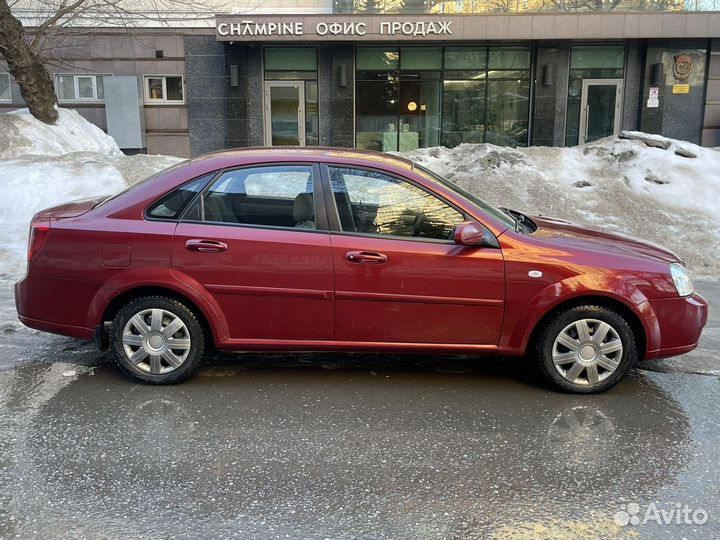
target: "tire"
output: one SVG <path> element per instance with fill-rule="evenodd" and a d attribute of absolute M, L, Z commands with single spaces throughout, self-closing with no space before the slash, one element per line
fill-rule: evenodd
<path fill-rule="evenodd" d="M 204 354 L 205 338 L 202 326 L 193 312 L 185 305 L 177 300 L 161 296 L 147 296 L 133 300 L 120 309 L 113 321 L 110 337 L 111 348 L 119 365 L 135 378 L 147 383 L 156 384 L 171 384 L 180 382 L 188 378 L 198 366 Z"/>
<path fill-rule="evenodd" d="M 546 322 L 540 333 L 533 352 L 536 364 L 543 379 L 554 389 L 565 392 L 589 394 L 603 392 L 613 387 L 623 378 L 631 366 L 636 362 L 638 354 L 634 333 L 627 321 L 619 314 L 611 309 L 594 305 L 581 305 L 566 310 L 559 313 Z"/>

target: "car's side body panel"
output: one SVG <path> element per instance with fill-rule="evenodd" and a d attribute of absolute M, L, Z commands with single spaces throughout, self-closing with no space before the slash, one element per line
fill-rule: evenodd
<path fill-rule="evenodd" d="M 473 344 L 497 346 L 504 312 L 505 280 L 502 254 L 499 249 L 479 249 L 447 243 L 335 234 L 332 239 L 335 274 L 335 339 L 342 341 L 359 341 Z M 356 263 L 348 260 L 347 253 L 355 251 L 380 253 L 388 259 L 382 264 Z"/>
<path fill-rule="evenodd" d="M 50 232 L 43 248 L 31 264 L 25 280 L 32 281 L 32 295 L 21 291 L 21 300 L 18 304 L 19 313 L 25 317 L 92 330 L 95 299 L 106 284 L 112 286 L 116 275 L 132 270 L 147 279 L 147 269 L 170 267 L 170 249 L 176 224 L 165 222 L 146 222 L 130 219 L 117 220 L 102 218 L 91 213 L 81 216 L 52 222 Z M 118 246 L 130 256 L 122 260 L 116 256 Z"/>
<path fill-rule="evenodd" d="M 204 294 L 214 299 L 227 321 L 228 337 L 232 339 L 331 340 L 333 316 L 333 269 L 329 236 L 326 232 L 316 232 L 297 230 L 273 230 L 252 227 L 194 223 L 180 223 L 177 228 L 173 248 L 172 265 L 174 274 L 183 281 L 190 277 L 201 286 Z M 226 243 L 227 249 L 220 252 L 200 252 L 187 250 L 186 243 L 193 239 L 209 239 Z"/>

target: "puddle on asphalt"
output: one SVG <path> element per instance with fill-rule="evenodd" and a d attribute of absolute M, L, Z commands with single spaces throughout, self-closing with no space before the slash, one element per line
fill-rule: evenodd
<path fill-rule="evenodd" d="M 181 537 L 191 530 L 195 536 L 262 538 L 286 533 L 293 537 L 342 536 L 348 531 L 416 538 L 485 537 L 510 538 L 526 526 L 551 527 L 553 522 L 573 524 L 590 509 L 615 511 L 618 494 L 631 499 L 651 497 L 661 488 L 674 483 L 691 458 L 692 430 L 682 406 L 660 383 L 638 371 L 613 391 L 597 396 L 564 395 L 547 391 L 518 375 L 516 367 L 454 359 L 458 373 L 436 371 L 437 359 L 352 355 L 339 361 L 316 355 L 256 355 L 222 360 L 182 385 L 154 386 L 135 383 L 109 363 L 91 371 L 77 364 L 28 365 L 0 374 L 0 425 L 6 435 L 0 443 L 0 537 L 37 533 L 47 536 L 140 536 L 148 528 Z M 75 377 L 62 376 L 68 370 L 78 371 Z"/>

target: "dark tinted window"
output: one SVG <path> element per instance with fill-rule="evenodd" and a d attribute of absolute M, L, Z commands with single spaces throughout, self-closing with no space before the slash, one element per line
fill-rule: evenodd
<path fill-rule="evenodd" d="M 248 168 L 229 171 L 223 174 L 203 196 L 204 221 L 310 229 L 316 229 L 314 205 L 312 167 L 304 165 L 289 165 Z"/>
<path fill-rule="evenodd" d="M 464 220 L 463 214 L 428 192 L 410 183 L 386 174 L 360 169 L 330 167 L 330 173 L 333 190 L 343 231 L 384 235 L 448 240 L 452 239 L 455 227 Z"/>
<path fill-rule="evenodd" d="M 195 196 L 199 192 L 204 188 L 207 183 L 211 180 L 215 173 L 211 173 L 186 184 L 171 192 L 151 206 L 147 211 L 147 215 L 152 218 L 174 220 L 178 219 L 188 204 Z"/>

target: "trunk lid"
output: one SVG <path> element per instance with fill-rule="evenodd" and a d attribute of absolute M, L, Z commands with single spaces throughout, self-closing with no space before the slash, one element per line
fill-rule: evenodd
<path fill-rule="evenodd" d="M 57 206 L 42 210 L 35 215 L 33 219 L 41 219 L 45 220 L 71 218 L 80 216 L 90 211 L 93 207 L 107 198 L 106 196 L 78 200 L 62 204 Z"/>

